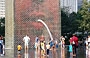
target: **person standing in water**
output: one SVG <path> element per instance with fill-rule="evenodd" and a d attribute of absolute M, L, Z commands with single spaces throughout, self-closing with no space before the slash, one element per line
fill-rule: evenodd
<path fill-rule="evenodd" d="M 26 35 L 23 39 L 23 40 L 25 44 L 25 51 L 27 54 L 28 50 L 28 44 L 30 41 L 30 40 L 29 36 Z"/>
<path fill-rule="evenodd" d="M 22 47 L 20 43 L 17 45 L 18 54 L 20 54 L 21 53 Z"/>
<path fill-rule="evenodd" d="M 74 35 L 73 33 L 73 37 L 70 38 L 72 38 L 72 42 L 73 50 L 73 56 L 76 56 L 76 50 L 78 46 L 78 38 L 75 33 Z"/>
<path fill-rule="evenodd" d="M 40 37 L 36 36 L 35 41 L 35 45 L 36 51 L 38 51 L 39 45 L 39 38 Z"/>

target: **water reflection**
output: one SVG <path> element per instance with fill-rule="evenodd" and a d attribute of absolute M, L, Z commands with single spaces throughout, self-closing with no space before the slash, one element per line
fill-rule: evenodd
<path fill-rule="evenodd" d="M 21 53 L 20 55 L 19 53 L 17 58 L 21 58 Z"/>
<path fill-rule="evenodd" d="M 66 48 L 62 48 L 63 49 L 59 48 L 59 49 L 50 49 L 50 53 L 49 53 L 49 56 L 48 56 L 45 54 L 45 55 L 41 55 L 40 49 L 36 50 L 35 49 L 30 49 L 28 52 L 28 53 L 23 53 L 24 51 L 17 55 L 17 58 L 90 58 L 90 49 L 86 50 L 86 52 L 87 53 L 86 56 L 85 55 L 83 48 L 78 48 L 78 50 L 77 50 L 77 55 L 76 56 L 73 56 L 73 54 L 68 52 Z M 85 57 L 84 57 L 85 56 Z"/>
<path fill-rule="evenodd" d="M 90 58 L 90 47 L 88 50 L 88 58 Z"/>
<path fill-rule="evenodd" d="M 68 58 L 77 58 L 77 56 L 74 56 L 72 51 L 70 54 L 70 57 Z"/>
<path fill-rule="evenodd" d="M 86 48 L 86 58 L 88 58 L 88 50 Z"/>
<path fill-rule="evenodd" d="M 17 58 L 23 58 L 23 55 L 19 54 L 18 53 Z M 28 53 L 25 53 L 24 56 L 24 58 L 28 58 Z"/>
<path fill-rule="evenodd" d="M 70 56 L 70 58 L 73 58 L 73 53 L 71 51 Z"/>
<path fill-rule="evenodd" d="M 39 52 L 35 51 L 35 58 L 38 58 L 38 53 Z"/>
<path fill-rule="evenodd" d="M 86 51 L 86 58 L 90 58 L 90 49 L 89 47 Z"/>
<path fill-rule="evenodd" d="M 25 53 L 25 54 L 24 58 L 28 58 L 28 53 Z"/>

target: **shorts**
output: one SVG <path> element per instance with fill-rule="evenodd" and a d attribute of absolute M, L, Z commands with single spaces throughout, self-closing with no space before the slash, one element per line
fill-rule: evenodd
<path fill-rule="evenodd" d="M 18 54 L 20 54 L 21 50 L 18 50 Z"/>
<path fill-rule="evenodd" d="M 25 43 L 25 46 L 28 46 L 28 43 Z"/>

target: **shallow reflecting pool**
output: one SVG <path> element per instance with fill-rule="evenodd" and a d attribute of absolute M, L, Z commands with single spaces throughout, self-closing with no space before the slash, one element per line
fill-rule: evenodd
<path fill-rule="evenodd" d="M 77 48 L 77 55 L 76 56 L 74 56 L 73 55 L 69 53 L 69 51 L 68 51 L 68 46 L 66 46 L 66 47 L 61 49 L 60 47 L 58 49 L 50 49 L 50 51 L 48 56 L 46 55 L 46 53 L 44 55 L 42 54 L 41 50 L 29 49 L 28 53 L 24 53 L 23 49 L 20 54 L 16 54 L 14 58 L 90 58 L 90 55 L 89 54 L 90 54 L 90 49 L 87 51 L 87 50 L 86 51 L 84 47 L 79 47 Z M 5 56 L 2 57 L 1 55 L 0 58 L 6 58 Z M 86 53 L 88 53 L 86 54 Z M 46 52 L 46 51 L 45 52 Z"/>

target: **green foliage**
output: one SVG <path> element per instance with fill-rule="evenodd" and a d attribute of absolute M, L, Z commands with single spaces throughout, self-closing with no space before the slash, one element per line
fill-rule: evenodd
<path fill-rule="evenodd" d="M 78 36 L 80 41 L 81 39 L 82 41 L 82 37 L 86 36 L 88 34 L 84 34 L 85 30 L 86 31 L 90 32 L 90 2 L 87 2 L 87 0 L 83 0 L 83 4 L 80 10 L 76 13 L 74 13 L 74 12 L 70 14 L 67 12 L 65 12 L 62 8 L 61 11 L 62 9 L 61 14 L 61 32 L 62 30 L 61 35 L 65 36 L 64 35 L 68 36 L 68 40 L 70 38 L 73 33 L 78 32 L 82 32 L 82 34 L 79 34 Z M 67 39 L 66 42 L 68 41 Z"/>
<path fill-rule="evenodd" d="M 0 34 L 3 36 L 5 36 L 5 18 L 0 18 Z"/>
<path fill-rule="evenodd" d="M 82 18 L 79 23 L 80 23 L 80 26 L 79 27 L 83 30 L 81 31 L 86 31 L 86 30 L 90 31 L 90 3 L 88 2 L 86 1 L 88 0 L 83 0 L 83 4 L 80 10 L 79 11 L 80 15 L 81 13 Z"/>
<path fill-rule="evenodd" d="M 77 17 L 77 14 L 74 12 L 70 14 L 68 14 L 62 10 L 61 13 L 61 27 L 62 35 L 68 34 L 66 33 L 72 34 L 76 31 L 78 30 L 78 24 L 79 26 L 77 19 L 76 21 Z"/>
<path fill-rule="evenodd" d="M 61 28 L 62 34 L 68 31 L 67 28 L 68 30 L 68 25 L 67 27 L 68 23 L 69 23 L 67 14 L 63 11 L 61 11 Z"/>

